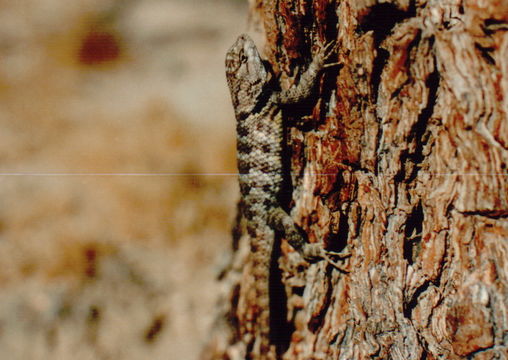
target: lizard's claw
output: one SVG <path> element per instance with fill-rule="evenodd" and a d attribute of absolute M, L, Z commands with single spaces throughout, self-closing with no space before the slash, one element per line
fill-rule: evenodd
<path fill-rule="evenodd" d="M 336 62 L 332 63 L 326 64 L 322 67 L 324 68 L 328 68 L 342 65 L 342 64 L 338 62 Z"/>
<path fill-rule="evenodd" d="M 334 40 L 327 44 L 326 44 L 322 50 L 324 57 L 325 61 L 326 60 L 333 54 L 337 52 L 338 46 L 337 42 Z"/>
<path fill-rule="evenodd" d="M 327 250 L 324 250 L 325 253 L 330 256 L 334 256 L 340 258 L 340 259 L 344 259 L 349 257 L 352 255 L 351 252 L 347 251 L 340 252 L 336 252 Z"/>

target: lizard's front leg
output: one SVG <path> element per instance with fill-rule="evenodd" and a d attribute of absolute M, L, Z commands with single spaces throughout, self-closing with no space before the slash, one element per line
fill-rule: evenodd
<path fill-rule="evenodd" d="M 298 83 L 290 87 L 289 89 L 276 92 L 275 91 L 273 96 L 274 102 L 283 105 L 289 105 L 301 103 L 310 97 L 313 91 L 320 74 L 323 69 L 339 65 L 338 63 L 330 63 L 326 64 L 326 62 L 333 54 L 336 50 L 336 42 L 331 42 L 320 49 L 314 57 L 311 63 L 305 72 L 301 76 Z"/>

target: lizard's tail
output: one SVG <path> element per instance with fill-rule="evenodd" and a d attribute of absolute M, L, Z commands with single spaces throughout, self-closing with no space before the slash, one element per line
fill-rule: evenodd
<path fill-rule="evenodd" d="M 253 261 L 253 273 L 255 280 L 255 285 L 256 299 L 255 310 L 256 328 L 255 333 L 259 347 L 259 353 L 258 357 L 254 356 L 254 358 L 261 359 L 274 359 L 270 339 L 270 302 L 269 285 L 271 258 L 273 243 L 273 237 L 265 233 L 264 236 L 259 236 L 259 231 L 257 236 L 251 241 Z M 258 346 L 254 346 L 254 352 L 257 352 L 256 347 Z"/>

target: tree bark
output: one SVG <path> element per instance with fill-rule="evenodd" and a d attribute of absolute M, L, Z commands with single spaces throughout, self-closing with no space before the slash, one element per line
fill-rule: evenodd
<path fill-rule="evenodd" d="M 266 35 L 266 56 L 283 83 L 289 87 L 311 60 L 314 49 L 334 39 L 338 43 L 338 68 L 324 72 L 311 108 L 287 114 L 287 122 L 297 124 L 288 130 L 292 187 L 291 215 L 313 242 L 322 243 L 329 250 L 349 249 L 351 256 L 345 263 L 348 273 L 341 273 L 324 262 L 294 266 L 295 251 L 282 240 L 277 275 L 282 289 L 272 309 L 280 325 L 274 325 L 272 339 L 282 359 L 508 359 L 508 119 L 508 3 L 502 1 L 452 0 L 342 0 L 255 0 L 252 5 L 252 13 L 260 19 Z M 205 357 L 219 359 L 243 359 L 248 345 L 238 331 L 244 312 L 241 287 L 251 286 L 251 275 L 242 271 L 249 250 L 243 237 L 234 247 L 235 252 L 229 272 L 222 281 L 226 289 L 221 317 L 228 320 L 219 327 Z"/>

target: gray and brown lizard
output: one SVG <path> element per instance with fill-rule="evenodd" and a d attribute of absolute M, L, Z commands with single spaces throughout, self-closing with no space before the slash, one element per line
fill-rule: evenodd
<path fill-rule="evenodd" d="M 255 347 L 261 358 L 273 357 L 273 350 L 270 345 L 269 282 L 270 266 L 274 244 L 275 230 L 283 233 L 289 244 L 307 259 L 324 259 L 337 266 L 328 255 L 341 255 L 324 250 L 321 245 L 308 243 L 303 232 L 281 206 L 280 198 L 284 177 L 283 170 L 284 126 L 282 107 L 300 103 L 311 95 L 321 70 L 334 64 L 324 64 L 335 49 L 333 42 L 322 48 L 314 57 L 308 68 L 301 76 L 298 84 L 286 90 L 277 90 L 271 70 L 262 59 L 252 39 L 246 35 L 241 35 L 229 50 L 226 57 L 226 74 L 237 121 L 237 159 L 241 197 L 239 207 L 241 214 L 245 219 L 251 247 L 251 264 L 255 281 L 256 305 L 252 321 L 255 325 L 254 332 L 260 341 Z"/>

